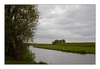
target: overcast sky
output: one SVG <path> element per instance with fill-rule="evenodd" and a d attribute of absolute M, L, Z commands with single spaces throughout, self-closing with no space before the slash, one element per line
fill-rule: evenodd
<path fill-rule="evenodd" d="M 58 39 L 65 39 L 67 43 L 68 42 L 86 42 L 95 41 L 95 5 L 91 4 L 92 5 L 85 5 L 87 4 L 81 5 L 82 4 L 78 5 L 69 5 L 65 4 L 59 5 L 58 4 L 52 5 L 53 4 L 49 5 L 43 4 L 44 5 L 40 4 L 42 5 L 38 5 L 38 7 L 40 14 L 41 19 L 39 20 L 40 24 L 37 27 L 37 29 L 35 37 L 35 42 L 38 43 L 51 43 L 53 40 Z"/>

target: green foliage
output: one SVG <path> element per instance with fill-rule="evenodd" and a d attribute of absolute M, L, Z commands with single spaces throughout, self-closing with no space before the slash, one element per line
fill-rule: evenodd
<path fill-rule="evenodd" d="M 23 60 L 22 61 L 16 60 L 14 60 L 11 56 L 7 56 L 6 54 L 5 59 L 5 63 L 8 64 L 27 64 L 36 63 L 35 60 L 35 54 L 31 53 L 28 48 L 28 45 L 26 44 L 19 43 L 21 44 L 21 49 Z"/>
<path fill-rule="evenodd" d="M 28 39 L 33 39 L 34 33 L 36 29 L 37 24 L 38 26 L 39 13 L 36 5 L 5 5 L 5 30 L 6 40 L 9 39 L 10 36 L 16 37 L 17 39 L 21 39 L 23 41 L 30 40 Z"/>
<path fill-rule="evenodd" d="M 23 44 L 21 47 L 22 54 L 24 62 L 25 61 L 30 61 L 28 62 L 35 61 L 34 58 L 35 60 L 35 54 L 29 51 L 28 47 L 30 47 L 26 44 Z"/>
<path fill-rule="evenodd" d="M 30 61 L 25 61 L 21 60 L 23 61 L 15 60 L 11 57 L 10 56 L 6 56 L 5 59 L 5 64 L 48 64 L 46 62 L 42 62 L 42 61 L 38 63 L 34 61 L 28 62 Z"/>
<path fill-rule="evenodd" d="M 21 59 L 25 60 L 26 59 L 33 60 L 29 57 L 33 56 L 28 54 L 32 54 L 28 51 L 27 50 L 27 49 L 23 47 L 23 42 L 28 42 L 29 40 L 32 41 L 33 39 L 34 34 L 36 29 L 37 24 L 38 26 L 39 13 L 37 7 L 37 5 L 5 5 L 5 44 L 6 42 L 5 47 L 5 54 L 7 51 L 7 54 L 18 60 L 23 60 Z M 25 52 L 25 53 L 23 52 L 24 50 Z M 21 46 L 21 51 L 20 49 Z M 24 54 L 24 56 L 22 55 Z M 22 57 L 23 56 L 23 59 Z"/>
<path fill-rule="evenodd" d="M 37 64 L 37 63 L 33 61 L 34 62 L 30 61 L 32 62 L 26 61 L 20 60 L 22 61 L 18 60 L 15 60 L 11 57 L 10 56 L 6 56 L 5 59 L 5 64 Z"/>
<path fill-rule="evenodd" d="M 52 43 L 53 45 L 58 44 L 65 43 L 65 40 L 63 39 L 61 40 L 54 40 Z"/>

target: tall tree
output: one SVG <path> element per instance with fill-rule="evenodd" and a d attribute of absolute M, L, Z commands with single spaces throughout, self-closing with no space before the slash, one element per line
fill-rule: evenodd
<path fill-rule="evenodd" d="M 36 26 L 38 25 L 39 13 L 37 7 L 37 5 L 5 5 L 5 44 L 6 42 L 5 46 L 7 47 L 7 46 L 9 47 L 7 52 L 8 54 L 9 55 L 15 58 L 15 59 L 22 60 L 21 48 L 21 44 L 24 44 L 22 43 L 30 40 L 33 40 L 34 32 L 35 34 Z"/>

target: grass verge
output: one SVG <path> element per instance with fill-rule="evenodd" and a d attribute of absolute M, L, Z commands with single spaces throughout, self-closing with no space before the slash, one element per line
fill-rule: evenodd
<path fill-rule="evenodd" d="M 95 43 L 93 42 L 89 43 L 91 42 L 86 42 L 88 43 L 66 43 L 53 45 L 51 44 L 30 44 L 33 45 L 35 47 L 39 48 L 43 48 L 48 49 L 61 51 L 68 52 L 76 53 L 85 54 L 95 54 Z"/>
<path fill-rule="evenodd" d="M 42 62 L 37 63 L 35 60 L 35 54 L 33 54 L 33 53 L 29 51 L 28 46 L 29 48 L 28 44 L 26 44 L 22 45 L 21 49 L 22 47 L 22 52 L 23 60 L 16 60 L 11 57 L 12 56 L 7 56 L 5 53 L 5 64 L 46 64 L 48 63 Z"/>

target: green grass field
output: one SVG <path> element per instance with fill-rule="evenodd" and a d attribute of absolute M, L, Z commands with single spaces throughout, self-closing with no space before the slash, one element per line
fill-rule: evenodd
<path fill-rule="evenodd" d="M 95 54 L 95 43 L 93 42 L 89 43 L 89 42 L 85 43 L 66 43 L 53 45 L 51 44 L 33 44 L 34 47 L 41 48 L 49 49 L 54 50 L 62 51 L 67 52 L 77 53 L 84 54 L 88 54 L 86 53 L 91 54 Z"/>

